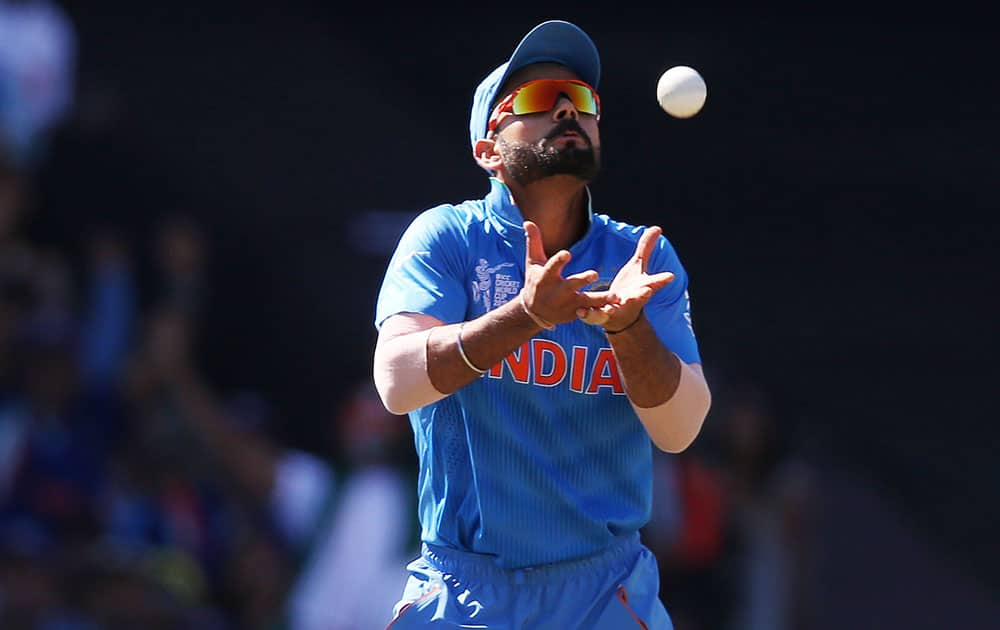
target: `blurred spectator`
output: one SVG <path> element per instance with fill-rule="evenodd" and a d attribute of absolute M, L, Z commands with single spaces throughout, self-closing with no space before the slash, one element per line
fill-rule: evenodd
<path fill-rule="evenodd" d="M 240 489 L 252 512 L 266 516 L 267 527 L 252 530 L 242 547 L 249 557 L 234 556 L 242 567 L 250 557 L 260 557 L 271 569 L 244 575 L 234 583 L 243 613 L 240 627 L 256 628 L 276 619 L 292 630 L 348 630 L 385 627 L 406 581 L 405 565 L 417 552 L 415 524 L 409 504 L 413 479 L 402 454 L 412 450 L 406 420 L 387 413 L 367 380 L 357 383 L 330 422 L 332 449 L 316 445 L 316 452 L 278 446 L 263 434 L 240 424 L 199 376 L 188 366 L 166 371 L 184 425 Z M 273 532 L 289 552 L 288 564 L 281 563 L 269 532 Z M 326 452 L 344 466 L 340 484 L 334 466 L 322 456 Z M 269 617 L 265 601 L 275 604 Z"/>
<path fill-rule="evenodd" d="M 16 343 L 22 323 L 27 315 L 33 295 L 34 283 L 34 248 L 23 237 L 22 222 L 26 209 L 26 176 L 13 167 L 0 151 L 0 401 L 10 394 L 15 385 L 14 367 L 18 364 Z"/>
<path fill-rule="evenodd" d="M 158 275 L 160 301 L 190 316 L 196 324 L 204 306 L 205 272 L 207 257 L 206 238 L 201 225 L 191 216 L 179 212 L 170 215 L 161 221 L 156 234 L 155 255 L 155 264 Z"/>
<path fill-rule="evenodd" d="M 55 4 L 47 0 L 0 0 L 0 151 L 16 164 L 28 167 L 40 159 L 49 133 L 67 117 L 74 100 L 76 53 L 76 38 L 74 28 L 67 15 Z"/>
<path fill-rule="evenodd" d="M 654 512 L 643 537 L 661 560 L 661 594 L 678 630 L 805 630 L 814 627 L 813 608 L 814 589 L 812 557 L 813 481 L 809 467 L 793 453 L 789 436 L 779 432 L 779 424 L 764 391 L 751 383 L 721 389 L 703 439 L 681 454 L 654 454 Z"/>
<path fill-rule="evenodd" d="M 729 395 L 717 420 L 722 441 L 720 452 L 726 475 L 726 491 L 732 527 L 737 547 L 735 615 L 729 627 L 735 630 L 804 630 L 814 627 L 813 609 L 815 585 L 812 570 L 813 555 L 814 479 L 809 466 L 794 454 L 788 433 L 779 433 L 780 426 L 765 392 L 752 385 L 735 388 Z"/>
<path fill-rule="evenodd" d="M 334 502 L 314 523 L 312 535 L 299 541 L 299 549 L 311 539 L 312 551 L 304 562 L 289 603 L 293 630 L 358 630 L 387 627 L 394 606 L 401 596 L 408 576 L 404 566 L 418 554 L 418 539 L 412 499 L 416 465 L 407 458 L 412 451 L 412 435 L 406 418 L 386 412 L 369 378 L 354 385 L 333 420 L 340 461 L 346 466 L 346 473 Z M 298 482 L 294 474 L 282 481 L 282 489 L 290 489 Z M 303 508 L 288 506 L 286 512 L 293 513 Z"/>
<path fill-rule="evenodd" d="M 59 581 L 59 572 L 52 566 L 52 562 L 42 554 L 18 549 L 11 541 L 6 541 L 0 555 L 0 628 L 44 628 L 46 623 L 62 605 Z"/>
<path fill-rule="evenodd" d="M 138 628 L 145 630 L 227 630 L 223 618 L 212 610 L 192 605 L 182 599 L 169 583 L 174 569 L 167 566 L 175 563 L 172 558 L 107 544 L 98 543 L 66 550 L 62 557 L 60 574 L 64 592 L 62 603 L 64 613 L 58 624 L 45 626 L 43 630 L 132 630 Z"/>
<path fill-rule="evenodd" d="M 226 487 L 216 476 L 211 454 L 200 450 L 187 430 L 184 419 L 185 410 L 178 408 L 169 384 L 173 372 L 192 364 L 194 351 L 187 315 L 167 306 L 150 311 L 140 340 L 130 361 L 125 382 L 125 431 L 119 447 L 110 459 L 110 478 L 100 503 L 103 532 L 108 544 L 121 548 L 172 559 L 171 570 L 185 569 L 177 580 L 165 580 L 177 596 L 189 605 L 204 605 L 217 597 L 232 547 L 236 519 Z"/>
<path fill-rule="evenodd" d="M 18 395 L 19 387 L 17 371 L 21 363 L 18 353 L 20 349 L 18 344 L 22 323 L 25 319 L 29 308 L 30 289 L 28 284 L 17 282 L 0 283 L 0 408 L 5 407 L 7 402 Z M 4 439 L 0 436 L 0 444 L 4 444 Z M 0 427 L 4 423 L 0 421 Z"/>
<path fill-rule="evenodd" d="M 27 244 L 23 239 L 21 229 L 27 206 L 28 190 L 28 177 L 22 170 L 15 167 L 7 156 L 0 151 L 0 274 L 6 280 L 11 277 L 22 276 L 28 272 L 29 264 L 24 254 Z"/>
<path fill-rule="evenodd" d="M 252 526 L 236 534 L 238 541 L 235 545 L 227 567 L 225 600 L 226 609 L 235 628 L 251 630 L 275 630 L 286 627 L 284 620 L 284 608 L 294 569 L 291 555 L 283 542 L 267 526 Z"/>
<path fill-rule="evenodd" d="M 86 313 L 81 320 L 74 311 L 67 268 L 58 256 L 43 257 L 32 291 L 34 296 L 18 339 L 19 369 L 17 391 L 0 405 L 0 531 L 1 535 L 32 539 L 41 547 L 94 534 L 93 502 L 102 487 L 104 464 L 120 429 L 120 410 L 116 379 L 128 342 L 132 294 L 130 267 L 120 249 L 111 254 L 96 246 L 93 252 Z"/>
<path fill-rule="evenodd" d="M 661 584 L 661 597 L 671 617 L 676 630 L 724 630 L 732 614 L 733 584 L 731 573 L 731 538 L 729 528 L 724 473 L 705 451 L 705 439 L 678 454 L 668 454 L 654 449 L 654 500 L 651 520 L 643 532 L 644 541 L 660 560 Z"/>

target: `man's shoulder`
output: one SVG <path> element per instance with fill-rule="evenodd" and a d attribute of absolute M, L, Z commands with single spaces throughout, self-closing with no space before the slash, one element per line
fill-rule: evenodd
<path fill-rule="evenodd" d="M 638 237 L 641 233 L 645 226 L 634 224 L 613 218 L 607 214 L 594 212 L 593 217 L 593 221 L 607 234 L 619 238 L 637 241 Z"/>
<path fill-rule="evenodd" d="M 415 215 L 407 229 L 408 233 L 412 236 L 421 235 L 432 238 L 456 238 L 462 240 L 467 240 L 470 233 L 485 220 L 485 209 L 481 200 L 473 200 L 456 203 L 445 203 L 426 208 Z"/>
<path fill-rule="evenodd" d="M 472 224 L 480 222 L 485 219 L 485 204 L 483 200 L 467 200 L 462 202 L 452 203 L 444 203 L 427 208 L 419 212 L 414 221 L 430 225 L 449 225 L 466 227 Z"/>
<path fill-rule="evenodd" d="M 593 220 L 604 238 L 616 240 L 623 246 L 634 250 L 644 232 L 650 225 L 639 223 L 632 223 L 612 218 L 606 214 L 594 212 Z M 676 252 L 664 229 L 660 237 L 656 250 L 670 256 L 676 256 Z"/>
<path fill-rule="evenodd" d="M 619 239 L 627 242 L 633 245 L 638 242 L 644 230 L 650 226 L 645 224 L 637 223 L 631 223 L 626 221 L 615 219 L 606 214 L 594 212 L 593 216 L 593 220 L 602 233 L 609 237 Z"/>

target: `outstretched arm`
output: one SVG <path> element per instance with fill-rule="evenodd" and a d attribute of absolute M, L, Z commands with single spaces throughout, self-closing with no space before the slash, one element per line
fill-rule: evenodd
<path fill-rule="evenodd" d="M 686 364 L 662 343 L 645 317 L 641 316 L 638 322 L 627 330 L 609 336 L 628 396 L 636 412 L 656 446 L 664 451 L 679 452 L 688 447 L 698 435 L 711 404 L 711 394 L 699 363 Z"/>
<path fill-rule="evenodd" d="M 387 319 L 380 328 L 374 359 L 374 381 L 384 404 L 392 413 L 403 414 L 436 401 L 464 387 L 545 327 L 574 320 L 578 309 L 596 308 L 608 303 L 608 294 L 584 294 L 580 289 L 598 278 L 597 271 L 589 270 L 563 278 L 562 272 L 572 255 L 564 249 L 546 259 L 540 231 L 533 222 L 524 222 L 527 246 L 525 285 L 519 297 L 473 320 L 456 324 L 446 324 L 435 317 L 412 313 L 397 314 Z"/>
<path fill-rule="evenodd" d="M 638 243 L 635 253 L 616 275 L 609 290 L 613 302 L 599 308 L 580 309 L 577 314 L 585 322 L 604 327 L 618 363 L 628 397 L 654 443 L 664 451 L 679 452 L 687 448 L 700 431 L 711 404 L 711 397 L 700 363 L 687 364 L 663 344 L 644 314 L 643 308 L 654 293 L 673 281 L 674 274 L 667 272 L 651 275 L 647 274 L 648 260 L 661 233 L 660 227 L 646 228 Z"/>
<path fill-rule="evenodd" d="M 520 308 L 515 300 L 470 322 L 447 324 L 432 316 L 414 313 L 397 314 L 386 320 L 380 330 L 374 357 L 374 381 L 384 405 L 392 413 L 403 414 L 441 399 L 471 382 L 541 329 Z"/>
<path fill-rule="evenodd" d="M 211 390 L 191 373 L 185 373 L 172 379 L 173 402 L 179 407 L 179 415 L 211 454 L 221 462 L 225 470 L 253 500 L 264 503 L 272 496 L 278 466 L 283 455 L 280 449 L 260 435 L 241 429 L 229 418 Z"/>

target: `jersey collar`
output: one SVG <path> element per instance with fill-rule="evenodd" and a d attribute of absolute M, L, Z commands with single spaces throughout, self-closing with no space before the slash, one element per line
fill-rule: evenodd
<path fill-rule="evenodd" d="M 511 191 L 503 182 L 494 177 L 490 177 L 491 189 L 485 199 L 487 211 L 498 232 L 508 238 L 515 237 L 523 237 L 523 224 L 524 218 L 519 208 L 514 201 Z M 587 213 L 588 229 L 586 234 L 590 234 L 593 220 L 592 197 L 588 185 L 585 189 L 587 197 Z"/>

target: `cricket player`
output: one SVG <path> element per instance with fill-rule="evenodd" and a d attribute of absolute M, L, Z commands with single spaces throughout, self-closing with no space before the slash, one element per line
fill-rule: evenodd
<path fill-rule="evenodd" d="M 694 440 L 711 406 L 690 317 L 687 274 L 660 227 L 635 227 L 595 211 L 588 184 L 600 168 L 600 57 L 591 37 L 570 22 L 548 20 L 526 34 L 507 61 L 495 69 L 476 88 L 470 118 L 471 147 L 475 161 L 492 176 L 486 197 L 426 209 L 407 227 L 389 263 L 377 300 L 374 382 L 387 409 L 409 414 L 420 462 L 418 505 L 423 540 L 421 556 L 408 566 L 409 581 L 393 613 L 391 628 L 585 629 L 672 628 L 660 598 L 657 561 L 638 536 L 651 511 L 651 447 L 678 453 Z"/>

